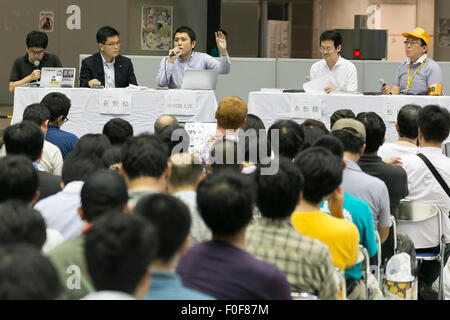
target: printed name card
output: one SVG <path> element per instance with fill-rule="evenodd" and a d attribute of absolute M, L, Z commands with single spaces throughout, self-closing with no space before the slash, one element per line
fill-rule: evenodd
<path fill-rule="evenodd" d="M 169 91 L 165 92 L 164 97 L 164 113 L 172 115 L 195 115 L 197 110 L 196 97 L 196 93 L 192 91 L 175 90 L 173 91 Z"/>
<path fill-rule="evenodd" d="M 386 96 L 384 100 L 383 107 L 383 113 L 382 118 L 383 118 L 385 122 L 396 122 L 397 120 L 397 115 L 399 110 L 405 105 L 410 104 L 412 103 L 417 104 L 417 100 L 416 102 L 414 102 L 414 98 L 408 98 L 399 96 L 399 97 Z"/>
<path fill-rule="evenodd" d="M 122 90 L 121 93 L 116 93 L 111 90 L 107 90 L 107 92 L 100 94 L 99 101 L 99 114 L 132 114 L 132 99 L 131 95 L 124 94 Z"/>
<path fill-rule="evenodd" d="M 291 117 L 293 118 L 310 119 L 321 120 L 322 112 L 322 102 L 320 96 L 308 95 L 296 95 L 291 98 Z"/>
<path fill-rule="evenodd" d="M 206 144 L 208 139 L 216 134 L 216 123 L 185 123 L 184 127 L 188 134 L 190 138 L 190 153 L 200 153 Z"/>

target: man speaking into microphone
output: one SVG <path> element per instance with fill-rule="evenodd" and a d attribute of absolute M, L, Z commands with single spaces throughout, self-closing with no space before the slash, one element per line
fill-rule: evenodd
<path fill-rule="evenodd" d="M 395 77 L 394 84 L 391 88 L 380 79 L 381 91 L 384 94 L 426 95 L 434 96 L 438 96 L 442 95 L 442 90 L 443 78 L 442 71 L 439 65 L 427 55 L 430 38 L 424 29 L 417 27 L 413 31 L 401 33 L 406 38 L 404 42 L 407 59 L 400 64 Z"/>
<path fill-rule="evenodd" d="M 219 74 L 229 74 L 231 67 L 231 63 L 229 55 L 228 57 L 226 38 L 221 31 L 215 33 L 217 47 L 220 54 L 220 59 L 219 61 L 207 54 L 194 51 L 196 43 L 196 37 L 194 32 L 190 27 L 182 26 L 175 30 L 173 40 L 174 48 L 169 51 L 169 56 L 165 57 L 161 60 L 158 73 L 156 79 L 156 84 L 161 87 L 167 87 L 171 89 L 182 87 L 184 74 L 184 70 L 200 70 L 218 70 Z"/>
<path fill-rule="evenodd" d="M 58 57 L 54 54 L 46 53 L 48 42 L 48 38 L 46 33 L 38 31 L 31 31 L 26 38 L 26 45 L 27 53 L 23 56 L 16 59 L 11 70 L 9 84 L 9 89 L 10 93 L 14 92 L 15 87 L 23 85 L 27 83 L 34 82 L 40 79 L 41 67 L 63 67 Z"/>

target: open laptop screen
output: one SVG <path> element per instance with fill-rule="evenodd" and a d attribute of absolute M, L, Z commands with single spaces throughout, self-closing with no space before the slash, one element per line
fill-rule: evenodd
<path fill-rule="evenodd" d="M 201 90 L 215 90 L 217 82 L 218 74 L 218 70 L 185 70 L 184 75 L 182 89 Z"/>
<path fill-rule="evenodd" d="M 74 87 L 76 70 L 75 68 L 53 68 L 45 67 L 41 69 L 40 87 Z"/>

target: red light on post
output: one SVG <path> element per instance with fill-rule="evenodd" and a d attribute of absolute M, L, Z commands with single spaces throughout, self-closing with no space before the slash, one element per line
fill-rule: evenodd
<path fill-rule="evenodd" d="M 355 49 L 353 53 L 354 57 L 359 57 L 360 55 L 360 50 L 359 49 Z"/>

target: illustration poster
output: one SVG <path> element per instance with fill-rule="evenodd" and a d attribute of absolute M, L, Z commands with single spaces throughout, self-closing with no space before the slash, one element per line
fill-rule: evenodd
<path fill-rule="evenodd" d="M 440 19 L 439 22 L 438 41 L 440 47 L 449 47 L 450 45 L 450 19 Z"/>
<path fill-rule="evenodd" d="M 143 5 L 142 8 L 141 31 L 141 50 L 170 50 L 172 47 L 172 14 L 173 8 L 170 6 L 155 6 L 151 5 L 147 6 Z"/>
<path fill-rule="evenodd" d="M 54 13 L 50 11 L 46 11 L 44 12 L 40 12 L 39 26 L 39 30 L 41 31 L 48 32 L 53 32 L 54 26 Z"/>

